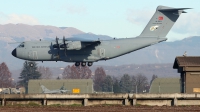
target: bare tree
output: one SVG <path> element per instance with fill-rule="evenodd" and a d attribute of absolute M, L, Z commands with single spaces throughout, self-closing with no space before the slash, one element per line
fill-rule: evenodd
<path fill-rule="evenodd" d="M 90 68 L 86 66 L 84 67 L 81 66 L 77 67 L 74 65 L 71 66 L 71 68 L 68 64 L 67 68 L 66 66 L 62 74 L 64 80 L 65 79 L 90 79 L 92 75 L 92 71 L 89 69 Z"/>
<path fill-rule="evenodd" d="M 51 79 L 52 77 L 52 72 L 49 67 L 40 66 L 39 68 L 38 66 L 38 71 L 41 73 L 41 77 L 39 78 L 44 79 Z"/>
<path fill-rule="evenodd" d="M 102 84 L 106 76 L 106 74 L 103 68 L 102 67 L 98 67 L 95 71 L 94 80 L 94 90 L 97 91 L 102 91 Z"/>
<path fill-rule="evenodd" d="M 133 91 L 137 93 L 141 93 L 146 89 L 146 85 L 147 87 L 149 83 L 148 84 L 148 80 L 146 76 L 141 74 L 137 74 L 137 75 L 132 77 L 133 87 Z"/>
<path fill-rule="evenodd" d="M 3 87 L 11 87 L 12 85 L 12 78 L 11 73 L 8 68 L 6 64 L 4 62 L 0 64 L 0 86 Z"/>

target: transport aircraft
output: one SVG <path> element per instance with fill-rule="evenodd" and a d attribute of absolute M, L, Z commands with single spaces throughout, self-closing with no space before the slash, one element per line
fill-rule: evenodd
<path fill-rule="evenodd" d="M 59 61 L 70 62 L 75 63 L 75 66 L 92 66 L 93 62 L 112 59 L 134 51 L 150 46 L 157 43 L 162 42 L 167 40 L 166 36 L 178 18 L 182 13 L 187 13 L 183 10 L 191 8 L 175 8 L 164 6 L 158 6 L 153 16 L 140 35 L 134 38 L 127 38 L 115 39 L 115 38 L 108 40 L 94 39 L 74 38 L 76 37 L 71 38 L 67 38 L 63 37 L 60 41 L 56 36 L 56 39 L 52 41 L 27 41 L 23 42 L 16 48 L 12 51 L 12 55 L 17 58 L 25 60 L 34 61 Z M 34 66 L 31 62 L 29 66 Z"/>

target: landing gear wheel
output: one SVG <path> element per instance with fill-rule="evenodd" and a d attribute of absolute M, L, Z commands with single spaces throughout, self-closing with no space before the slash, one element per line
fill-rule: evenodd
<path fill-rule="evenodd" d="M 88 66 L 92 66 L 94 64 L 92 62 L 88 62 Z"/>
<path fill-rule="evenodd" d="M 75 66 L 79 67 L 77 66 L 80 66 L 80 62 L 76 62 L 75 65 Z"/>
<path fill-rule="evenodd" d="M 34 66 L 33 62 L 29 62 L 29 66 L 32 67 Z"/>
<path fill-rule="evenodd" d="M 82 62 L 81 65 L 82 67 L 86 66 L 86 62 Z"/>

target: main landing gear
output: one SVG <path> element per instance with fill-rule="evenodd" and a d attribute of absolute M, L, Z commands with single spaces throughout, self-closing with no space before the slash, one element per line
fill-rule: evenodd
<path fill-rule="evenodd" d="M 81 65 L 82 67 L 86 66 L 86 62 L 77 62 L 76 61 L 75 66 L 77 66 L 77 67 Z M 88 66 L 92 66 L 93 64 L 93 62 L 88 62 L 87 64 Z"/>

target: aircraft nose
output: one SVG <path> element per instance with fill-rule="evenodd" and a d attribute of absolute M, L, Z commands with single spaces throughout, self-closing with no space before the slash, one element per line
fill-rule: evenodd
<path fill-rule="evenodd" d="M 12 54 L 15 58 L 16 56 L 16 50 L 15 48 L 12 52 Z"/>

